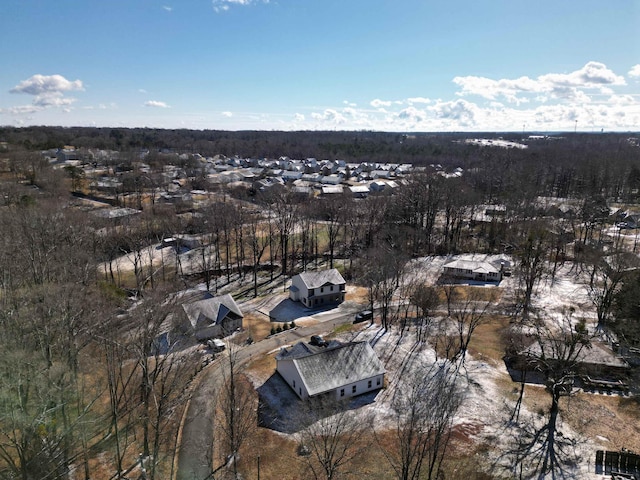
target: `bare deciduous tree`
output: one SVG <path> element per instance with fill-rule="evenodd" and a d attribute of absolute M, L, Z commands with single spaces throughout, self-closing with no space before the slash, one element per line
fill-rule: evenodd
<path fill-rule="evenodd" d="M 526 237 L 520 244 L 516 254 L 518 261 L 516 272 L 518 276 L 518 307 L 521 312 L 523 318 L 527 318 L 530 313 L 532 298 L 535 288 L 545 273 L 547 266 L 547 255 L 548 251 L 547 238 L 547 232 L 542 225 L 535 225 L 529 231 Z"/>
<path fill-rule="evenodd" d="M 573 320 L 574 309 L 570 308 L 563 313 L 561 326 L 553 326 L 541 319 L 536 319 L 533 326 L 535 333 L 535 340 L 524 355 L 528 370 L 536 371 L 543 375 L 546 389 L 550 397 L 551 404 L 547 414 L 545 423 L 537 429 L 528 423 L 522 425 L 522 430 L 518 436 L 517 446 L 512 453 L 514 470 L 520 470 L 520 478 L 546 478 L 547 474 L 554 478 L 561 478 L 575 460 L 572 456 L 573 441 L 569 438 L 559 434 L 560 397 L 571 395 L 574 377 L 576 376 L 583 352 L 591 347 L 591 338 L 587 330 L 584 319 Z M 522 465 L 526 466 L 526 473 L 521 469 Z"/>
<path fill-rule="evenodd" d="M 368 289 L 371 309 L 376 301 L 380 307 L 382 327 L 387 331 L 392 322 L 391 315 L 392 300 L 396 291 L 401 283 L 405 265 L 407 260 L 402 253 L 391 249 L 385 249 L 380 247 L 375 249 L 370 250 L 364 260 L 365 264 L 363 278 L 364 282 Z"/>
<path fill-rule="evenodd" d="M 227 461 L 230 462 L 233 470 L 234 478 L 238 478 L 237 465 L 241 448 L 253 432 L 257 424 L 256 412 L 257 406 L 257 399 L 254 391 L 247 379 L 243 376 L 237 350 L 230 345 L 225 363 L 222 367 L 222 386 L 217 400 L 221 418 L 219 425 L 222 435 L 222 440 L 226 454 Z"/>
<path fill-rule="evenodd" d="M 392 401 L 394 425 L 391 446 L 386 446 L 377 434 L 381 448 L 399 480 L 440 479 L 440 468 L 448 450 L 453 418 L 460 407 L 463 399 L 462 393 L 456 382 L 456 367 L 445 360 L 429 366 L 422 366 L 409 371 L 406 378 L 402 379 L 402 387 L 397 389 Z"/>
<path fill-rule="evenodd" d="M 334 480 L 341 477 L 345 473 L 350 462 L 364 451 L 369 445 L 364 434 L 365 429 L 370 427 L 370 418 L 348 409 L 348 403 L 339 401 L 328 397 L 308 399 L 304 413 L 304 423 L 309 425 L 298 433 L 299 447 L 312 478 L 316 480 Z"/>

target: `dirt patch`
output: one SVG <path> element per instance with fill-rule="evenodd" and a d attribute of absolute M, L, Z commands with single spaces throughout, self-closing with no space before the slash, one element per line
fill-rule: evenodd
<path fill-rule="evenodd" d="M 346 286 L 345 301 L 353 302 L 365 305 L 369 302 L 368 289 L 364 287 L 354 286 Z"/>
<path fill-rule="evenodd" d="M 585 393 L 581 393 L 564 401 L 564 420 L 574 429 L 583 435 L 594 440 L 608 450 L 619 450 L 623 447 L 636 452 L 640 451 L 640 424 L 638 420 L 640 416 L 640 405 L 636 399 L 624 397 Z"/>
<path fill-rule="evenodd" d="M 245 330 L 249 332 L 254 341 L 259 341 L 270 335 L 272 325 L 269 321 L 268 318 L 260 314 L 247 314 L 243 319 L 243 326 Z"/>
<path fill-rule="evenodd" d="M 469 352 L 474 358 L 492 363 L 492 365 L 497 365 L 503 363 L 503 357 L 505 353 L 505 347 L 503 339 L 503 331 L 508 327 L 509 321 L 506 317 L 498 316 L 500 317 L 494 317 L 488 322 L 477 327 L 473 335 L 469 348 Z"/>

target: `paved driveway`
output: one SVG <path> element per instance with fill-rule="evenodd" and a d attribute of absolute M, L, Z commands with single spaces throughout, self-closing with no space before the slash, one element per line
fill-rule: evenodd
<path fill-rule="evenodd" d="M 221 370 L 225 357 L 220 355 L 219 359 L 209 365 L 199 374 L 186 415 L 182 433 L 182 439 L 178 459 L 177 480 L 203 480 L 211 478 L 213 454 L 213 409 L 217 386 L 221 378 Z M 239 365 L 246 365 L 252 358 L 256 358 L 282 346 L 291 344 L 303 338 L 332 331 L 336 326 L 353 321 L 355 309 L 322 314 L 319 323 L 305 327 L 298 327 L 247 346 L 237 348 Z"/>

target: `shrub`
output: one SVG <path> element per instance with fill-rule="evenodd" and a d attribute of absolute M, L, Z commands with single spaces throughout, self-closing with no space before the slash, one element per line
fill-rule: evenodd
<path fill-rule="evenodd" d="M 274 335 L 276 332 L 276 328 L 273 326 L 272 325 L 270 332 L 271 335 Z"/>

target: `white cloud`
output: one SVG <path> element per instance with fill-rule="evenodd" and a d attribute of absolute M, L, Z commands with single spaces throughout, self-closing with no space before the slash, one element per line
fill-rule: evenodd
<path fill-rule="evenodd" d="M 7 113 L 13 115 L 20 115 L 31 114 L 40 111 L 44 109 L 41 107 L 30 105 L 25 105 L 23 106 L 16 106 L 5 109 L 0 110 L 1 113 Z"/>
<path fill-rule="evenodd" d="M 631 95 L 611 95 L 607 101 L 608 104 L 619 105 L 638 105 L 638 101 Z"/>
<path fill-rule="evenodd" d="M 305 120 L 305 115 L 298 113 L 297 112 L 294 116 L 294 121 L 297 123 L 306 121 Z"/>
<path fill-rule="evenodd" d="M 167 103 L 160 101 L 150 100 L 146 102 L 145 101 L 144 106 L 148 107 L 163 108 L 170 108 L 170 106 L 166 104 Z"/>
<path fill-rule="evenodd" d="M 225 117 L 229 118 L 233 116 L 233 113 L 229 111 L 225 111 L 220 113 Z"/>
<path fill-rule="evenodd" d="M 173 7 L 165 5 L 162 6 L 162 7 L 164 11 L 171 12 L 173 9 Z"/>
<path fill-rule="evenodd" d="M 34 113 L 43 109 L 53 107 L 67 107 L 76 101 L 76 98 L 64 97 L 65 92 L 85 90 L 81 80 L 70 81 L 61 75 L 46 75 L 36 74 L 20 83 L 10 90 L 10 93 L 31 95 L 34 97 L 32 101 L 32 106 L 21 106 L 13 107 L 7 110 L 9 113 L 16 114 Z"/>
<path fill-rule="evenodd" d="M 568 86 L 588 88 L 592 88 L 604 85 L 625 85 L 625 81 L 623 77 L 617 75 L 603 64 L 599 62 L 590 61 L 584 67 L 568 74 L 556 74 L 552 73 L 538 77 L 538 81 L 544 84 L 547 83 L 558 86 Z"/>
<path fill-rule="evenodd" d="M 375 99 L 370 102 L 371 107 L 378 108 L 387 107 L 391 106 L 393 102 L 391 101 L 384 101 L 379 99 Z"/>
<path fill-rule="evenodd" d="M 11 93 L 24 93 L 34 95 L 61 94 L 62 92 L 76 90 L 84 90 L 83 82 L 79 80 L 71 81 L 60 75 L 52 75 L 48 76 L 37 74 L 23 81 L 10 90 Z"/>
<path fill-rule="evenodd" d="M 400 111 L 397 115 L 398 119 L 409 120 L 414 123 L 419 123 L 425 120 L 426 116 L 425 112 L 418 109 L 412 106 L 410 106 Z"/>
<path fill-rule="evenodd" d="M 60 94 L 51 94 L 47 95 L 40 95 L 35 97 L 33 101 L 33 105 L 41 107 L 54 107 L 67 106 L 75 102 L 75 98 L 65 98 Z"/>
<path fill-rule="evenodd" d="M 637 64 L 632 67 L 628 73 L 629 76 L 632 77 L 640 77 L 640 64 Z"/>
<path fill-rule="evenodd" d="M 519 105 L 533 100 L 540 101 L 547 101 L 551 98 L 562 99 L 572 102 L 586 102 L 591 101 L 584 90 L 589 90 L 604 94 L 609 94 L 613 93 L 610 87 L 626 85 L 624 77 L 617 75 L 601 63 L 591 61 L 583 67 L 567 74 L 561 73 L 551 73 L 539 76 L 535 80 L 525 76 L 514 79 L 502 79 L 496 80 L 484 77 L 471 76 L 455 77 L 453 82 L 463 88 L 456 94 L 460 96 L 471 95 L 477 95 L 490 100 L 504 98 L 507 102 Z"/>
<path fill-rule="evenodd" d="M 319 121 L 330 124 L 335 125 L 345 124 L 346 120 L 344 116 L 336 110 L 332 109 L 326 109 L 321 113 L 313 112 L 311 115 L 312 118 Z"/>
<path fill-rule="evenodd" d="M 428 108 L 437 118 L 454 121 L 458 125 L 466 127 L 474 127 L 476 124 L 476 119 L 479 109 L 477 105 L 466 101 L 462 99 L 458 99 L 458 100 L 446 102 L 439 102 L 435 105 Z"/>
<path fill-rule="evenodd" d="M 413 97 L 406 99 L 407 103 L 411 105 L 416 104 L 428 104 L 432 102 L 429 98 L 421 97 Z"/>
<path fill-rule="evenodd" d="M 229 11 L 231 6 L 247 6 L 255 4 L 268 4 L 270 0 L 212 0 L 213 10 L 217 13 Z"/>

